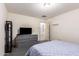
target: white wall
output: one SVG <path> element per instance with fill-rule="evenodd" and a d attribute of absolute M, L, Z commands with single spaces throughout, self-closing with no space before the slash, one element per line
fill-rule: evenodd
<path fill-rule="evenodd" d="M 50 19 L 47 21 L 50 23 L 51 29 L 50 27 L 51 35 L 50 33 L 51 37 L 51 40 L 57 39 L 62 40 L 68 41 L 75 42 L 79 43 L 79 9 L 75 10 L 74 10 L 60 15 Z"/>
<path fill-rule="evenodd" d="M 5 39 L 4 41 L 5 37 L 5 31 L 4 27 L 5 21 L 7 17 L 7 12 L 5 6 L 5 5 L 0 3 L 0 56 L 3 55 L 4 55 L 4 51 Z"/>
<path fill-rule="evenodd" d="M 38 35 L 39 38 L 38 39 L 39 41 L 44 40 L 48 40 L 48 38 L 49 40 L 48 35 L 49 37 L 48 32 L 44 32 L 47 34 L 41 36 L 40 31 L 40 23 L 46 23 L 46 20 L 40 19 L 33 17 L 22 15 L 14 13 L 9 12 L 8 15 L 8 19 L 6 19 L 13 22 L 13 40 L 15 38 L 17 34 L 20 27 L 31 27 L 32 29 L 32 34 L 38 34 L 39 36 Z M 45 37 L 47 39 L 42 38 Z M 41 38 L 40 39 L 40 37 L 41 37 Z"/>
<path fill-rule="evenodd" d="M 13 40 L 16 36 L 16 34 L 17 34 L 20 27 L 31 27 L 32 29 L 32 34 L 39 34 L 39 33 L 40 29 L 39 31 L 40 26 L 39 28 L 40 24 L 41 20 L 40 22 L 41 19 L 36 18 L 28 16 L 18 14 L 14 13 L 8 13 L 8 19 L 6 20 L 9 20 L 13 22 Z"/>

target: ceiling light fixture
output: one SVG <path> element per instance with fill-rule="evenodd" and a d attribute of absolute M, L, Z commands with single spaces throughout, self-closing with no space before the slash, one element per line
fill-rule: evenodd
<path fill-rule="evenodd" d="M 45 15 L 41 16 L 44 17 L 48 17 Z"/>
<path fill-rule="evenodd" d="M 44 3 L 43 6 L 46 7 L 50 7 L 51 4 L 49 3 Z"/>
<path fill-rule="evenodd" d="M 40 3 L 41 10 L 42 9 L 49 9 L 55 6 L 57 4 L 55 3 Z"/>

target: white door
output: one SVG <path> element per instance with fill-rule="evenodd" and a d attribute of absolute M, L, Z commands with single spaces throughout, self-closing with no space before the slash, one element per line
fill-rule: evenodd
<path fill-rule="evenodd" d="M 46 23 L 40 23 L 40 39 L 38 40 L 43 41 L 49 40 L 49 25 Z"/>

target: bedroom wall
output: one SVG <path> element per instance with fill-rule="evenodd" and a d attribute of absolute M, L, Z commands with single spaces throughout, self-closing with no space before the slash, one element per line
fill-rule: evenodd
<path fill-rule="evenodd" d="M 16 34 L 17 34 L 20 27 L 32 27 L 32 31 L 33 29 L 32 34 L 38 34 L 39 36 L 40 28 L 40 23 L 43 22 L 45 22 L 40 19 L 33 17 L 22 15 L 14 13 L 9 12 L 8 15 L 8 19 L 6 20 L 11 20 L 13 23 L 13 40 L 16 36 Z"/>
<path fill-rule="evenodd" d="M 4 42 L 5 36 L 5 28 L 4 28 L 6 17 L 7 19 L 7 12 L 6 8 L 4 4 L 0 3 L 0 56 L 4 55 L 4 50 L 5 40 Z"/>
<path fill-rule="evenodd" d="M 71 11 L 57 16 L 47 20 L 47 21 L 50 25 L 50 36 L 51 40 L 54 40 L 55 39 L 67 41 L 79 43 L 79 9 L 77 9 L 72 11 Z"/>

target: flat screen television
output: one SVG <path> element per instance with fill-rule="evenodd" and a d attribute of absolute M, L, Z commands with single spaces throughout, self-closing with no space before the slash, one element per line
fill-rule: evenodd
<path fill-rule="evenodd" d="M 20 35 L 25 34 L 32 34 L 32 28 L 25 28 L 21 27 L 20 30 Z"/>

